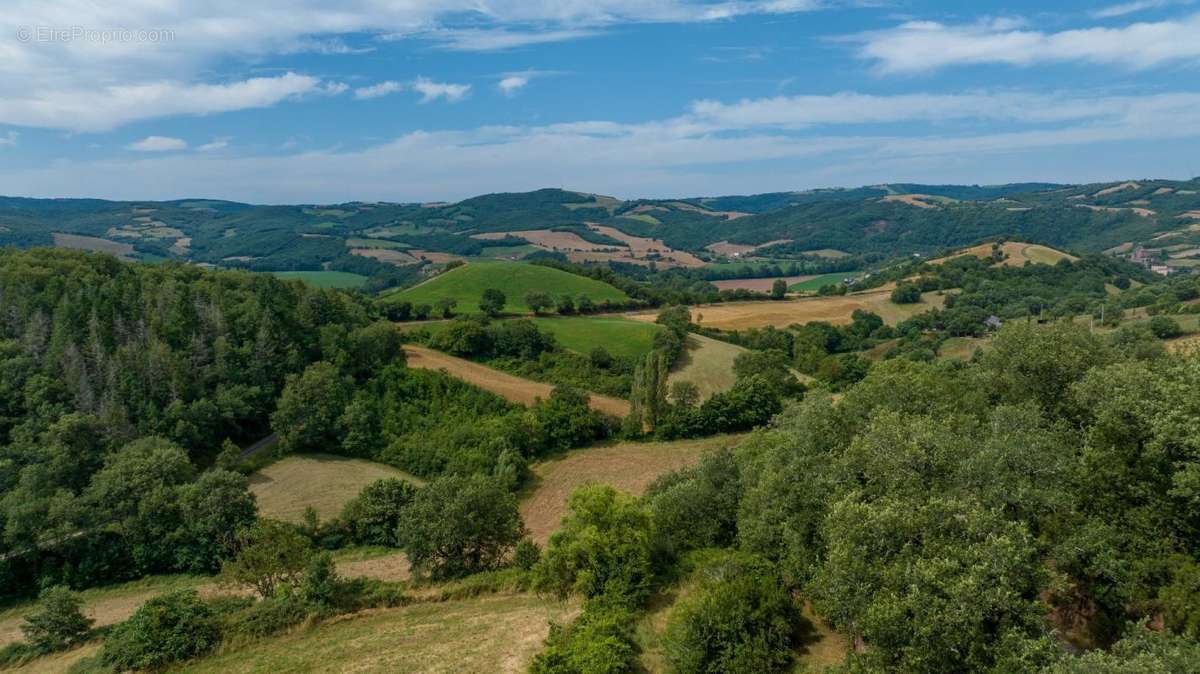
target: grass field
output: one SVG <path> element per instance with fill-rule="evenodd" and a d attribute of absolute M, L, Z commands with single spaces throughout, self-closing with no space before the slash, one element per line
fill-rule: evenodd
<path fill-rule="evenodd" d="M 669 377 L 669 384 L 683 381 L 695 383 L 703 400 L 714 394 L 728 390 L 734 385 L 736 379 L 733 369 L 734 361 L 739 354 L 745 351 L 742 347 L 718 340 L 694 334 L 688 334 L 686 348 Z"/>
<path fill-rule="evenodd" d="M 56 232 L 52 234 L 55 247 L 108 253 L 123 259 L 131 259 L 135 251 L 131 244 L 112 241 L 102 238 Z"/>
<path fill-rule="evenodd" d="M 796 292 L 816 292 L 822 287 L 831 284 L 839 283 L 847 278 L 852 278 L 858 275 L 854 272 L 839 272 L 815 276 L 789 286 L 789 291 Z"/>
<path fill-rule="evenodd" d="M 364 276 L 342 271 L 281 271 L 271 273 L 280 278 L 288 280 L 298 279 L 317 287 L 324 288 L 353 288 L 361 286 L 368 279 Z"/>
<path fill-rule="evenodd" d="M 1028 262 L 1039 264 L 1054 264 L 1063 259 L 1076 260 L 1076 257 L 1046 246 L 1019 242 L 1007 242 L 1001 245 L 1001 250 L 1007 256 L 1000 265 L 1014 267 L 1024 266 Z M 992 256 L 992 244 L 986 243 L 966 249 L 945 257 L 931 260 L 930 264 L 941 264 L 949 260 L 966 255 L 972 255 L 979 258 L 986 258 Z"/>
<path fill-rule="evenodd" d="M 526 671 L 548 633 L 548 620 L 569 621 L 579 611 L 577 602 L 564 603 L 527 594 L 489 596 L 436 603 L 423 603 L 401 608 L 367 611 L 227 651 L 190 664 L 184 669 L 189 673 L 290 672 L 478 672 L 513 673 Z"/>
<path fill-rule="evenodd" d="M 409 367 L 438 370 L 444 370 L 450 375 L 497 394 L 511 401 L 527 405 L 533 404 L 537 398 L 548 399 L 554 387 L 549 384 L 523 379 L 474 362 L 415 345 L 404 345 Z M 628 401 L 592 393 L 590 397 L 590 404 L 593 409 L 612 416 L 623 417 L 629 413 L 630 407 Z"/>
<path fill-rule="evenodd" d="M 991 341 L 987 338 L 953 337 L 944 341 L 938 351 L 938 356 L 951 359 L 969 361 L 974 355 L 976 351 L 987 349 Z"/>
<path fill-rule="evenodd" d="M 693 321 L 708 327 L 729 330 L 771 326 L 779 328 L 816 321 L 825 321 L 835 324 L 851 323 L 853 310 L 859 309 L 874 312 L 890 325 L 944 304 L 945 297 L 934 293 L 924 293 L 921 303 L 898 305 L 890 301 L 890 290 L 877 290 L 841 296 L 819 297 L 782 301 L 736 302 L 697 306 L 693 307 Z M 627 315 L 632 319 L 653 322 L 657 314 L 650 312 L 638 312 Z"/>
<path fill-rule="evenodd" d="M 485 289 L 494 288 L 503 292 L 507 300 L 505 312 L 526 313 L 531 312 L 524 299 L 526 294 L 533 290 L 545 291 L 554 297 L 566 294 L 576 297 L 585 295 L 597 303 L 607 300 L 618 303 L 628 302 L 628 296 L 618 289 L 605 283 L 553 268 L 517 262 L 499 261 L 473 261 L 401 292 L 389 294 L 386 301 L 395 302 L 408 301 L 414 304 L 434 304 L 441 298 L 452 298 L 458 301 L 458 311 L 465 313 L 477 313 L 479 301 Z"/>
<path fill-rule="evenodd" d="M 323 520 L 337 515 L 345 504 L 358 495 L 363 487 L 377 480 L 392 477 L 399 477 L 419 484 L 420 481 L 392 467 L 369 461 L 326 454 L 291 455 L 250 475 L 250 488 L 258 503 L 260 515 L 292 522 L 300 522 L 306 508 L 313 507 Z"/>
<path fill-rule="evenodd" d="M 565 317 L 557 318 L 543 317 L 532 319 L 539 327 L 553 334 L 562 347 L 584 354 L 590 353 L 595 347 L 603 347 L 610 353 L 617 356 L 636 358 L 652 350 L 654 337 L 664 329 L 656 324 L 630 320 L 618 317 Z"/>
<path fill-rule="evenodd" d="M 534 483 L 522 500 L 520 513 L 534 540 L 542 545 L 559 526 L 566 511 L 567 499 L 574 490 L 587 483 L 608 484 L 624 492 L 640 495 L 656 477 L 664 473 L 695 464 L 703 454 L 738 444 L 745 436 L 727 435 L 700 439 L 657 443 L 623 443 L 572 451 L 560 457 L 533 465 Z"/>

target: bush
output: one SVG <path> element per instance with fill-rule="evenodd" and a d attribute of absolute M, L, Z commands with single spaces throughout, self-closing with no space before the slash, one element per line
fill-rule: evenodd
<path fill-rule="evenodd" d="M 129 670 L 160 669 L 172 663 L 187 660 L 208 652 L 220 642 L 220 632 L 215 614 L 198 596 L 194 590 L 180 590 L 148 600 L 124 623 L 117 626 L 106 639 L 101 654 L 102 662 L 120 671 Z"/>
<path fill-rule="evenodd" d="M 349 530 L 354 543 L 362 545 L 378 545 L 392 547 L 396 546 L 396 531 L 404 508 L 412 501 L 416 488 L 408 482 L 397 478 L 385 478 L 372 483 L 363 488 L 357 497 L 344 506 L 340 518 Z"/>
<path fill-rule="evenodd" d="M 766 561 L 752 556 L 738 553 L 723 553 L 718 559 L 705 563 L 695 574 L 701 578 L 698 592 L 677 604 L 671 611 L 664 641 L 664 652 L 673 672 L 681 674 L 753 674 L 780 671 L 790 663 L 792 637 L 798 616 L 792 597 Z"/>
<path fill-rule="evenodd" d="M 64 586 L 55 586 L 45 590 L 40 594 L 38 610 L 26 616 L 21 628 L 27 641 L 37 652 L 48 653 L 65 649 L 81 642 L 86 638 L 94 621 L 82 614 L 82 600 L 78 594 L 73 592 Z"/>
<path fill-rule="evenodd" d="M 1150 329 L 1157 338 L 1162 339 L 1170 339 L 1182 335 L 1183 331 L 1178 321 L 1173 318 L 1166 316 L 1154 316 L 1149 322 Z"/>
<path fill-rule="evenodd" d="M 522 539 L 516 546 L 514 550 L 512 562 L 513 566 L 519 569 L 526 571 L 533 569 L 541 557 L 541 549 L 537 544 L 528 539 Z"/>
<path fill-rule="evenodd" d="M 657 548 L 672 556 L 686 551 L 708 547 L 725 547 L 733 544 L 737 533 L 737 512 L 741 494 L 737 464 L 731 452 L 725 451 L 703 457 L 699 466 L 662 476 L 650 486 L 647 496 L 654 527 Z"/>
<path fill-rule="evenodd" d="M 272 596 L 282 587 L 295 587 L 306 565 L 311 546 L 310 541 L 303 536 L 291 525 L 276 520 L 262 519 L 250 528 L 240 533 L 238 537 L 239 552 L 235 558 L 224 563 L 221 570 L 222 579 L 226 584 L 252 587 L 263 599 Z"/>
<path fill-rule="evenodd" d="M 278 634 L 304 621 L 307 617 L 308 611 L 304 603 L 295 597 L 274 597 L 254 602 L 241 610 L 231 613 L 221 621 L 221 630 L 224 640 L 261 638 Z"/>
<path fill-rule="evenodd" d="M 614 599 L 623 597 L 637 603 L 648 595 L 653 575 L 650 548 L 651 519 L 635 498 L 620 493 L 607 485 L 589 485 L 577 489 L 569 499 L 570 514 L 564 519 L 561 529 L 552 536 L 544 556 L 535 569 L 535 584 L 541 589 L 551 591 L 562 598 L 576 592 L 588 598 L 604 596 Z"/>
<path fill-rule="evenodd" d="M 515 497 L 495 479 L 479 475 L 466 477 L 454 476 L 440 478 L 417 492 L 410 506 L 405 509 L 397 533 L 397 543 L 404 549 L 415 572 L 420 575 L 427 574 L 436 579 L 454 578 L 497 568 L 502 565 L 512 548 L 525 534 Z"/>
<path fill-rule="evenodd" d="M 566 626 L 552 624 L 542 652 L 537 655 L 530 667 L 531 674 L 620 674 L 633 671 L 637 650 L 634 640 L 633 628 L 637 616 L 630 610 L 623 608 L 589 604 L 575 622 Z"/>
<path fill-rule="evenodd" d="M 921 288 L 915 284 L 909 283 L 902 283 L 895 288 L 891 294 L 891 301 L 896 304 L 913 304 L 921 301 Z"/>

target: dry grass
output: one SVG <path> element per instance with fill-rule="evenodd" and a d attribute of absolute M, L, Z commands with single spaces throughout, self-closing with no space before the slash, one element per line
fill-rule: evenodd
<path fill-rule="evenodd" d="M 731 289 L 743 289 L 761 292 L 770 292 L 775 281 L 781 278 L 787 283 L 788 287 L 815 278 L 817 275 L 798 275 L 800 276 L 760 278 L 732 279 L 712 281 L 712 285 L 722 290 Z"/>
<path fill-rule="evenodd" d="M 73 665 L 86 658 L 90 658 L 98 653 L 100 649 L 100 642 L 91 642 L 79 647 L 66 651 L 39 658 L 23 665 L 18 670 L 24 674 L 61 674 L 70 670 Z"/>
<path fill-rule="evenodd" d="M 186 671 L 198 673 L 283 672 L 440 672 L 512 673 L 525 671 L 547 637 L 549 621 L 567 622 L 578 613 L 578 602 L 564 603 L 527 594 L 489 596 L 457 601 L 418 604 L 402 608 L 366 611 L 308 628 L 301 628 L 282 636 L 216 654 L 188 666 Z"/>
<path fill-rule="evenodd" d="M 300 522 L 306 509 L 312 507 L 323 520 L 333 517 L 368 484 L 384 478 L 398 477 L 419 484 L 420 481 L 395 468 L 374 462 L 325 454 L 291 455 L 250 475 L 250 490 L 255 495 L 261 515 L 292 522 Z"/>
<path fill-rule="evenodd" d="M 1063 259 L 1075 261 L 1076 257 L 1046 246 L 1019 242 L 1006 242 L 1000 245 L 1005 258 L 999 265 L 1013 267 L 1023 266 L 1028 262 L 1052 265 Z M 945 257 L 932 260 L 928 263 L 935 265 L 943 264 L 949 260 L 968 255 L 972 255 L 981 259 L 986 259 L 992 255 L 993 247 L 989 242 L 966 249 Z"/>
<path fill-rule="evenodd" d="M 447 253 L 427 251 L 418 249 L 411 249 L 409 252 L 413 257 L 419 260 L 423 259 L 436 264 L 443 264 L 451 262 L 465 260 L 462 256 Z"/>
<path fill-rule="evenodd" d="M 350 252 L 354 255 L 370 258 L 386 263 L 399 266 L 413 263 L 418 261 L 410 255 L 399 250 L 380 248 L 354 248 Z"/>
<path fill-rule="evenodd" d="M 944 303 L 944 297 L 935 293 L 925 293 L 920 303 L 901 305 L 891 303 L 889 290 L 877 290 L 840 296 L 818 297 L 786 301 L 736 302 L 693 307 L 693 320 L 706 326 L 726 330 L 773 326 L 779 328 L 816 321 L 824 321 L 836 324 L 850 324 L 854 310 L 859 309 L 876 313 L 887 323 L 891 325 L 932 308 L 940 308 Z M 628 315 L 635 320 L 654 321 L 657 313 L 642 312 Z"/>
<path fill-rule="evenodd" d="M 532 244 L 548 250 L 565 251 L 594 251 L 611 249 L 613 245 L 600 244 L 589 242 L 573 232 L 559 231 L 547 230 L 526 230 L 477 234 L 471 237 L 482 240 L 498 240 L 510 235 L 519 237 L 528 241 Z"/>
<path fill-rule="evenodd" d="M 1133 189 L 1140 189 L 1141 185 L 1135 182 L 1126 182 L 1100 190 L 1093 195 L 1095 197 L 1099 197 L 1121 191 Z"/>
<path fill-rule="evenodd" d="M 733 369 L 734 361 L 738 355 L 746 351 L 742 347 L 718 340 L 690 333 L 687 339 L 687 347 L 669 378 L 671 384 L 678 382 L 691 382 L 698 387 L 702 400 L 714 394 L 728 390 L 734 385 L 736 378 Z"/>
<path fill-rule="evenodd" d="M 624 242 L 633 252 L 637 256 L 643 257 L 648 254 L 658 252 L 661 257 L 686 267 L 697 267 L 704 266 L 704 262 L 690 253 L 673 249 L 662 240 L 631 235 L 609 226 L 589 224 L 589 228 L 599 233 Z"/>
<path fill-rule="evenodd" d="M 882 198 L 883 202 L 898 202 L 921 208 L 928 209 L 937 208 L 937 203 L 931 203 L 935 199 L 929 195 L 917 194 L 900 194 L 898 195 L 889 195 Z"/>
<path fill-rule="evenodd" d="M 1077 207 L 1084 208 L 1095 211 L 1112 212 L 1118 212 L 1129 211 L 1134 213 L 1139 216 L 1148 218 L 1156 215 L 1156 211 L 1144 208 L 1134 207 L 1125 208 L 1123 207 L 1110 207 L 1087 204 L 1078 204 Z"/>
<path fill-rule="evenodd" d="M 62 233 L 52 233 L 55 247 L 107 253 L 124 258 L 131 256 L 135 251 L 131 244 L 115 242 L 95 237 Z"/>
<path fill-rule="evenodd" d="M 433 350 L 413 345 L 404 345 L 409 367 L 425 369 L 440 370 L 517 403 L 531 405 L 538 399 L 548 399 L 553 389 L 552 385 L 520 378 L 482 365 Z M 627 401 L 592 393 L 589 401 L 592 408 L 603 413 L 622 418 L 629 413 L 630 406 Z"/>
<path fill-rule="evenodd" d="M 532 468 L 536 484 L 521 502 L 521 515 L 534 541 L 544 544 L 560 524 L 567 511 L 567 499 L 579 487 L 588 483 L 608 484 L 621 491 L 639 496 L 657 476 L 665 473 L 695 464 L 702 455 L 738 444 L 745 437 L 740 435 L 726 435 L 693 440 L 657 443 L 625 443 L 572 451 L 559 458 L 535 464 Z"/>
<path fill-rule="evenodd" d="M 985 338 L 954 337 L 946 340 L 939 349 L 938 356 L 945 358 L 964 361 L 971 360 L 975 353 L 987 349 L 990 345 L 990 340 Z"/>

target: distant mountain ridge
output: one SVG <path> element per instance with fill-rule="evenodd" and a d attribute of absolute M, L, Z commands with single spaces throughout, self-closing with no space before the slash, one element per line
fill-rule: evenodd
<path fill-rule="evenodd" d="M 883 256 L 935 252 L 999 236 L 1016 237 L 1081 253 L 1102 251 L 1123 246 L 1200 244 L 1200 178 L 1188 181 L 1142 180 L 1082 185 L 1019 183 L 995 186 L 895 184 L 748 195 L 629 200 L 552 188 L 529 192 L 485 194 L 453 203 L 371 203 L 260 205 L 199 198 L 156 202 L 0 197 L 0 244 L 24 247 L 55 244 L 54 233 L 70 235 L 73 243 L 93 237 L 144 259 L 172 258 L 223 266 L 259 269 L 319 269 L 356 255 L 362 264 L 404 264 L 436 256 L 471 256 L 527 253 L 530 249 L 576 253 L 587 249 L 600 262 L 605 250 L 616 260 L 631 236 L 660 243 L 642 244 L 640 264 L 655 259 L 656 246 L 694 253 L 708 260 L 750 249 L 758 256 L 792 257 L 822 251 L 848 255 Z M 587 240 L 590 245 L 546 245 L 503 234 L 557 229 L 562 227 L 564 241 Z"/>

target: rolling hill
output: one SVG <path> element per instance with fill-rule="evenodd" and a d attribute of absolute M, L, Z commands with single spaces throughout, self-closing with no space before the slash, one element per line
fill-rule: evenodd
<path fill-rule="evenodd" d="M 597 304 L 609 303 L 621 306 L 630 302 L 630 298 L 622 291 L 608 284 L 545 266 L 503 261 L 477 261 L 452 269 L 414 287 L 389 295 L 386 301 L 435 305 L 439 299 L 450 298 L 458 302 L 457 311 L 465 313 L 476 313 L 484 290 L 494 288 L 503 292 L 506 298 L 505 312 L 530 313 L 531 309 L 525 303 L 525 295 L 531 291 L 543 291 L 556 298 L 562 295 L 569 295 L 575 298 L 586 296 Z"/>

